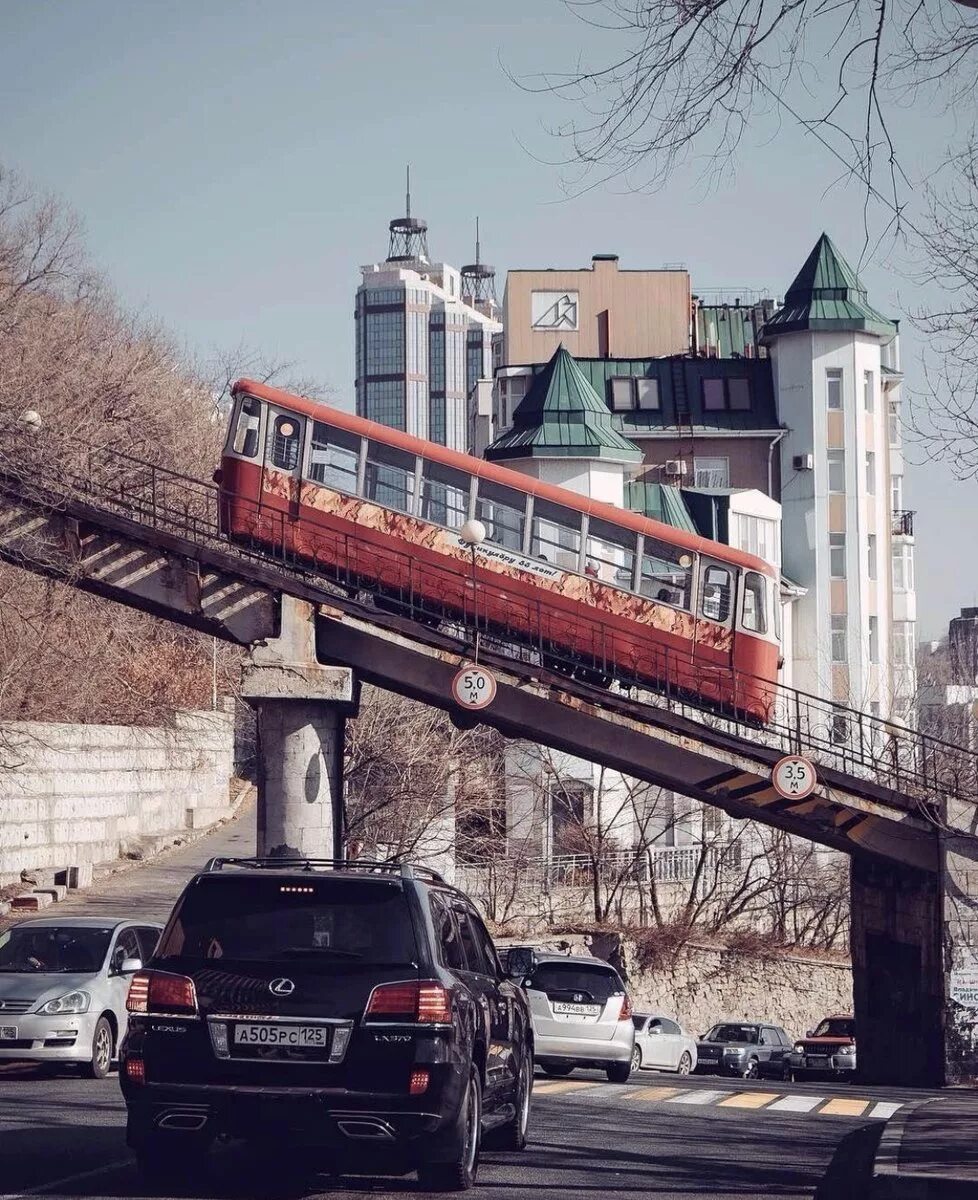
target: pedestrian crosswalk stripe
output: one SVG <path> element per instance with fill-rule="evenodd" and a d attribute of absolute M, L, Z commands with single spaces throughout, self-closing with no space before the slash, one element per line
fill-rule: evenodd
<path fill-rule="evenodd" d="M 770 1111 L 775 1111 L 799 1113 L 807 1113 L 825 1101 L 826 1097 L 820 1096 L 798 1095 L 790 1095 L 782 1098 L 770 1107 Z M 895 1108 L 900 1107 L 896 1104 Z"/>
<path fill-rule="evenodd" d="M 819 1115 L 860 1116 L 868 1106 L 869 1101 L 845 1098 L 835 1098 L 827 1102 L 819 1111 Z"/>
<path fill-rule="evenodd" d="M 728 1093 L 722 1091 L 706 1090 L 695 1090 L 674 1098 L 671 1102 L 677 1104 L 700 1105 L 711 1104 Z"/>
<path fill-rule="evenodd" d="M 891 1102 L 877 1102 L 867 1116 L 871 1118 L 877 1118 L 888 1119 L 894 1115 L 896 1111 L 902 1107 L 901 1103 Z"/>
<path fill-rule="evenodd" d="M 627 1089 L 621 1098 L 629 1102 L 649 1102 L 666 1100 L 679 1095 L 680 1089 L 675 1087 L 657 1086 L 639 1086 Z"/>
<path fill-rule="evenodd" d="M 535 1085 L 534 1091 L 541 1094 L 553 1095 L 588 1089 L 600 1088 L 603 1086 L 593 1081 L 571 1080 L 567 1081 L 546 1081 Z"/>
<path fill-rule="evenodd" d="M 732 1095 L 721 1101 L 717 1107 L 728 1107 L 750 1109 L 760 1109 L 779 1098 L 779 1093 L 745 1092 Z"/>

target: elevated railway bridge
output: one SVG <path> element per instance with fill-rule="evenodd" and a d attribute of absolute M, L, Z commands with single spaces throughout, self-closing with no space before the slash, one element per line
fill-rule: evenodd
<path fill-rule="evenodd" d="M 259 838 L 264 850 L 317 854 L 341 849 L 343 720 L 355 710 L 361 680 L 449 711 L 457 721 L 475 719 L 452 699 L 451 679 L 471 657 L 480 632 L 479 661 L 491 668 L 498 685 L 494 702 L 477 717 L 504 734 L 543 744 L 848 853 L 851 860 L 852 946 L 860 1067 L 867 1081 L 929 1084 L 978 1078 L 978 1013 L 960 1001 L 959 983 L 978 970 L 978 757 L 974 752 L 794 690 L 779 687 L 771 721 L 762 728 L 705 708 L 667 682 L 656 693 L 579 677 L 543 643 L 512 642 L 497 623 L 485 630 L 486 584 L 471 585 L 467 611 L 453 624 L 438 619 L 412 585 L 374 595 L 338 567 L 314 571 L 288 553 L 285 538 L 263 537 L 260 550 L 229 543 L 221 534 L 219 487 L 111 450 L 74 444 L 56 453 L 19 433 L 0 446 L 0 557 L 15 565 L 248 648 L 242 691 L 258 712 L 260 749 Z M 772 766 L 789 753 L 803 753 L 818 764 L 818 787 L 805 798 L 784 798 L 771 783 Z"/>

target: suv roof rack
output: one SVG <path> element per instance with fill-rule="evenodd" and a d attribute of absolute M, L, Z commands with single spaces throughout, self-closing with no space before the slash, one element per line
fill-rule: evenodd
<path fill-rule="evenodd" d="M 439 873 L 428 867 L 407 863 L 361 859 L 328 859 L 293 857 L 256 857 L 247 858 L 227 857 L 216 857 L 209 859 L 203 868 L 204 873 L 218 872 L 226 867 L 236 867 L 244 869 L 298 869 L 303 871 L 334 870 L 360 871 L 366 873 L 386 873 L 396 874 L 403 879 L 425 878 L 441 884 L 446 882 Z"/>

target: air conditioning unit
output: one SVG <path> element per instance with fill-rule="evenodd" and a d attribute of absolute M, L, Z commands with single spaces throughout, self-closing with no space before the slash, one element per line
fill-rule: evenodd
<path fill-rule="evenodd" d="M 688 469 L 688 464 L 683 460 L 666 460 L 664 470 L 667 476 L 677 477 L 686 476 Z"/>
<path fill-rule="evenodd" d="M 807 454 L 795 455 L 793 458 L 793 466 L 796 471 L 814 470 L 814 455 L 810 453 Z"/>

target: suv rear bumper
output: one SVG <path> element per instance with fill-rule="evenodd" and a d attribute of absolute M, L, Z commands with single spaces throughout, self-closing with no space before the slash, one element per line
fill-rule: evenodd
<path fill-rule="evenodd" d="M 339 1089 L 304 1089 L 147 1083 L 138 1089 L 127 1089 L 127 1144 L 137 1149 L 148 1137 L 167 1134 L 195 1136 L 207 1140 L 223 1134 L 254 1140 L 281 1139 L 322 1149 L 349 1147 L 406 1148 L 415 1138 L 426 1137 L 454 1127 L 461 1102 L 461 1090 L 450 1083 L 433 1095 L 414 1098 L 387 1094 L 355 1093 Z"/>

